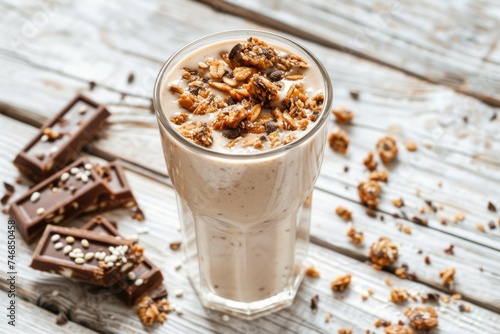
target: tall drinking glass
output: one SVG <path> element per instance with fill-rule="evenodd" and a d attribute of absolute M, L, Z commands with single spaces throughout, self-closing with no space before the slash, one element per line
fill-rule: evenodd
<path fill-rule="evenodd" d="M 312 197 L 312 191 L 320 171 L 327 134 L 329 112 L 331 108 L 332 90 L 328 74 L 317 58 L 306 49 L 288 38 L 272 33 L 253 30 L 236 30 L 213 34 L 199 39 L 187 45 L 175 53 L 160 70 L 154 89 L 154 105 L 157 115 L 168 173 L 176 192 L 187 271 L 192 284 L 204 306 L 244 318 L 253 318 L 291 305 L 304 275 L 307 261 Z M 323 107 L 312 127 L 307 133 L 287 145 L 265 151 L 239 154 L 221 152 L 200 146 L 186 139 L 177 131 L 169 120 L 169 104 L 164 102 L 168 94 L 170 73 L 185 62 L 190 61 L 196 51 L 227 40 L 244 41 L 250 37 L 256 37 L 275 47 L 300 56 L 310 65 L 311 73 L 320 82 L 324 97 Z"/>

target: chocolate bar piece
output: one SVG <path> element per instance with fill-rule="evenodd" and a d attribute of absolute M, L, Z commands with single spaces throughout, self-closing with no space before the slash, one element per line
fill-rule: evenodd
<path fill-rule="evenodd" d="M 103 235 L 90 231 L 75 228 L 71 228 L 49 225 L 45 230 L 32 258 L 31 267 L 38 270 L 54 273 L 81 281 L 106 287 L 114 285 L 140 264 L 142 260 L 142 248 L 136 245 L 131 241 Z"/>
<path fill-rule="evenodd" d="M 125 277 L 120 280 L 114 288 L 110 289 L 122 300 L 129 306 L 133 306 L 136 300 L 144 294 L 157 288 L 163 282 L 163 276 L 159 268 L 154 265 L 151 261 L 143 257 L 143 261 Z M 120 237 L 117 229 L 107 220 L 103 217 L 97 216 L 88 223 L 82 228 L 97 233 L 116 237 Z"/>
<path fill-rule="evenodd" d="M 123 207 L 134 207 L 137 203 L 129 185 L 123 168 L 117 160 L 102 167 L 100 174 L 111 192 L 109 193 L 98 197 L 94 203 L 85 210 L 85 212 L 103 212 Z"/>
<path fill-rule="evenodd" d="M 22 173 L 26 174 L 30 178 L 35 181 L 39 181 L 44 179 L 63 167 L 76 158 L 82 147 L 86 144 L 96 135 L 106 119 L 110 114 L 108 110 L 103 106 L 82 95 L 78 95 L 56 115 L 44 125 L 36 135 L 15 158 L 14 163 Z"/>
<path fill-rule="evenodd" d="M 106 196 L 111 192 L 101 177 L 97 166 L 90 164 L 87 158 L 80 158 L 80 159 L 32 188 L 24 195 L 11 204 L 9 214 L 16 221 L 18 230 L 26 241 L 30 243 L 38 236 L 42 233 L 47 224 L 63 224 L 80 214 L 100 196 Z"/>

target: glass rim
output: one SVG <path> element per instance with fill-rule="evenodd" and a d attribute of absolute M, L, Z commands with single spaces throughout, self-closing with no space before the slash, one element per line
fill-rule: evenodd
<path fill-rule="evenodd" d="M 323 65 L 316 56 L 305 47 L 285 36 L 280 34 L 263 30 L 253 29 L 235 29 L 209 34 L 201 37 L 185 45 L 172 54 L 162 66 L 155 81 L 153 95 L 153 104 L 157 118 L 161 126 L 181 144 L 188 149 L 201 153 L 227 159 L 248 159 L 274 156 L 299 146 L 308 139 L 315 135 L 329 118 L 329 111 L 331 108 L 333 95 L 331 82 L 328 73 Z M 310 58 L 311 58 L 320 71 L 325 89 L 323 93 L 325 97 L 325 101 L 320 114 L 313 127 L 307 133 L 296 140 L 280 147 L 259 152 L 245 153 L 226 153 L 217 151 L 198 145 L 184 137 L 174 128 L 172 127 L 165 114 L 161 105 L 161 90 L 163 82 L 163 78 L 173 62 L 180 54 L 207 39 L 235 35 L 243 35 L 246 34 L 253 34 L 272 37 L 291 45 L 305 53 Z"/>

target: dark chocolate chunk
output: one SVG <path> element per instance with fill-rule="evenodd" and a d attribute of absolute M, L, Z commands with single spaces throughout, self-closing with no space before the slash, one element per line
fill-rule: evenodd
<path fill-rule="evenodd" d="M 233 61 L 234 60 L 238 57 L 239 57 L 240 53 L 242 49 L 242 45 L 243 44 L 239 43 L 232 48 L 228 55 L 229 60 Z"/>
<path fill-rule="evenodd" d="M 240 134 L 241 133 L 241 129 L 238 127 L 236 128 L 229 128 L 222 131 L 222 135 L 227 138 L 229 139 L 233 139 L 237 138 Z"/>
<path fill-rule="evenodd" d="M 3 182 L 4 186 L 4 187 L 6 190 L 8 192 L 12 194 L 16 191 L 15 190 L 14 186 L 6 182 Z"/>
<path fill-rule="evenodd" d="M 496 224 L 492 221 L 491 220 L 488 224 L 488 225 L 491 230 L 496 229 Z"/>
<path fill-rule="evenodd" d="M 376 211 L 375 211 L 371 209 L 367 208 L 365 211 L 365 212 L 369 217 L 373 218 L 377 218 L 377 214 Z"/>
<path fill-rule="evenodd" d="M 425 257 L 425 264 L 430 265 L 431 263 L 430 257 L 427 255 Z"/>
<path fill-rule="evenodd" d="M 273 71 L 270 75 L 269 73 L 269 80 L 273 82 L 275 82 L 279 81 L 283 79 L 286 73 L 280 70 L 275 70 L 277 71 Z"/>
<path fill-rule="evenodd" d="M 317 312 L 319 300 L 319 295 L 315 295 L 315 296 L 311 298 L 311 300 L 310 307 L 313 312 L 313 313 Z"/>
<path fill-rule="evenodd" d="M 30 266 L 35 269 L 56 274 L 88 283 L 108 287 L 118 282 L 142 262 L 142 248 L 135 245 L 130 241 L 81 229 L 48 225 L 44 232 L 34 253 Z"/>
<path fill-rule="evenodd" d="M 452 243 L 448 248 L 444 249 L 444 252 L 449 255 L 454 255 L 454 246 Z"/>
<path fill-rule="evenodd" d="M 415 223 L 419 224 L 420 225 L 426 226 L 428 225 L 428 221 L 425 219 L 423 219 L 417 216 L 413 216 L 415 217 L 412 217 L 412 221 Z"/>
<path fill-rule="evenodd" d="M 82 95 L 77 95 L 73 100 L 51 119 L 42 126 L 40 130 L 15 158 L 14 163 L 19 170 L 34 181 L 41 181 L 67 165 L 71 161 L 75 160 L 83 146 L 96 136 L 107 117 L 110 115 L 109 111 L 103 106 Z M 63 118 L 66 122 L 60 122 Z"/>
<path fill-rule="evenodd" d="M 134 82 L 135 78 L 135 77 L 134 73 L 131 72 L 128 76 L 127 81 L 128 84 L 130 84 Z"/>
<path fill-rule="evenodd" d="M 360 93 L 357 91 L 350 91 L 349 93 L 352 99 L 356 101 L 360 100 L 359 99 Z"/>
<path fill-rule="evenodd" d="M 278 128 L 277 127 L 276 123 L 273 121 L 268 121 L 270 122 L 266 122 L 265 125 L 266 132 L 268 135 L 272 133 L 273 132 L 277 131 Z"/>
<path fill-rule="evenodd" d="M 496 207 L 492 202 L 488 202 L 488 210 L 493 212 L 497 212 L 497 208 Z"/>

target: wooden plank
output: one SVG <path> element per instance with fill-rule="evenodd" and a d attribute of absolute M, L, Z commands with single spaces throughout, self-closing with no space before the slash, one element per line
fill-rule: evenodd
<path fill-rule="evenodd" d="M 445 85 L 495 105 L 500 105 L 500 75 L 499 69 L 500 49 L 497 45 L 498 17 L 498 4 L 491 1 L 484 2 L 478 5 L 473 1 L 463 1 L 451 3 L 436 3 L 428 0 L 415 2 L 403 1 L 383 1 L 367 0 L 331 2 L 316 0 L 268 1 L 208 0 L 198 0 L 216 8 L 286 32 L 292 32 L 297 36 L 377 62 L 427 80 Z"/>
<path fill-rule="evenodd" d="M 96 332 L 89 329 L 74 322 L 70 321 L 62 325 L 56 325 L 56 319 L 57 315 L 23 299 L 17 298 L 16 301 L 16 313 L 17 318 L 15 322 L 15 327 L 12 327 L 6 323 L 5 316 L 0 325 L 0 330 L 3 333 L 31 333 L 35 334 L 58 333 L 62 333 L 95 334 Z M 11 300 L 7 297 L 7 292 L 0 290 L 0 300 L 5 301 Z M 6 307 L 5 302 L 1 305 Z M 2 307 L 3 311 L 6 308 Z"/>
<path fill-rule="evenodd" d="M 253 329 L 263 333 L 334 333 L 341 327 L 351 327 L 357 333 L 369 328 L 376 331 L 373 324 L 377 318 L 394 321 L 405 320 L 402 313 L 405 306 L 418 304 L 413 302 L 400 305 L 388 302 L 390 288 L 383 283 L 385 278 L 390 278 L 395 286 L 407 288 L 413 293 L 437 292 L 419 283 L 399 279 L 390 273 L 375 271 L 368 265 L 316 245 L 311 245 L 311 256 L 321 274 L 319 279 L 306 278 L 292 307 L 273 315 L 249 322 L 231 318 L 229 322 L 222 322 L 220 314 L 202 308 L 190 286 L 183 269 L 175 272 L 174 267 L 181 257 L 181 253 L 169 250 L 168 243 L 179 240 L 178 219 L 172 188 L 128 170 L 127 176 L 146 215 L 146 220 L 143 224 L 132 220 L 125 209 L 105 214 L 109 219 L 118 221 L 120 231 L 126 235 L 135 234 L 138 225 L 149 227 L 154 233 L 140 235 L 140 242 L 145 246 L 147 256 L 161 268 L 166 278 L 167 288 L 171 291 L 180 288 L 184 290 L 184 298 L 170 297 L 171 302 L 182 307 L 185 312 L 184 316 L 170 315 L 166 324 L 156 329 L 158 333 L 215 332 L 245 333 Z M 73 321 L 100 332 L 111 333 L 133 333 L 144 330 L 133 310 L 125 307 L 112 296 L 89 286 L 49 274 L 28 269 L 32 249 L 18 239 L 18 271 L 23 274 L 19 287 L 20 296 L 47 309 L 55 307 L 69 313 Z M 447 333 L 466 330 L 472 333 L 496 332 L 500 330 L 497 314 L 474 305 L 471 313 L 459 313 L 458 304 L 469 304 L 462 301 L 439 305 L 440 329 L 435 333 Z M 8 135 L 3 134 L 1 139 L 6 145 L 7 151 L 0 158 L 0 171 L 5 180 L 11 181 L 18 175 L 10 161 L 23 144 L 22 138 L 30 136 L 36 129 L 0 115 L 0 121 L 11 130 Z M 344 294 L 332 294 L 329 286 L 332 279 L 346 272 L 353 274 L 353 282 L 350 289 Z M 320 295 L 319 311 L 314 315 L 309 308 L 310 298 L 316 294 Z M 81 226 L 90 217 L 84 217 L 73 221 L 72 226 Z M 363 303 L 361 296 L 367 294 L 367 289 L 373 289 L 375 293 Z M 324 323 L 324 317 L 328 311 L 333 313 L 332 322 Z M 16 186 L 16 196 L 20 196 L 27 185 Z M 0 289 L 6 290 L 5 280 L 1 279 Z M 55 290 L 60 291 L 57 297 L 51 293 Z M 328 230 L 331 235 L 334 230 Z"/>

